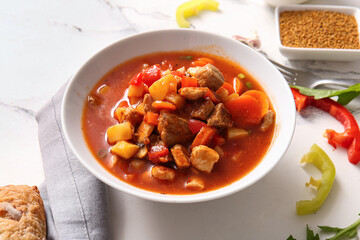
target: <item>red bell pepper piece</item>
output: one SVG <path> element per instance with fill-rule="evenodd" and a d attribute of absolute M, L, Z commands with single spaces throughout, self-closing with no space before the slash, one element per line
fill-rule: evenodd
<path fill-rule="evenodd" d="M 215 146 L 220 145 L 222 145 L 226 143 L 226 139 L 220 135 L 216 133 L 213 138 L 213 142 Z"/>
<path fill-rule="evenodd" d="M 188 124 L 188 126 L 190 130 L 193 134 L 197 134 L 201 129 L 203 127 L 207 125 L 207 124 L 199 120 L 191 119 L 189 119 Z"/>
<path fill-rule="evenodd" d="M 142 72 L 139 72 L 138 74 L 133 77 L 129 83 L 131 85 L 137 85 L 137 86 L 141 84 L 142 82 Z"/>
<path fill-rule="evenodd" d="M 354 117 L 345 107 L 329 98 L 320 99 L 316 100 L 311 96 L 307 96 L 302 94 L 296 89 L 291 88 L 294 98 L 297 110 L 299 111 L 304 108 L 310 105 L 320 109 L 327 112 L 340 122 L 344 126 L 345 132 L 339 133 L 331 129 L 327 129 L 325 133 L 329 143 L 335 148 L 338 146 L 340 146 L 348 149 L 348 158 L 351 163 L 356 164 L 360 161 L 360 132 L 359 127 Z"/>
<path fill-rule="evenodd" d="M 171 71 L 171 74 L 175 76 L 182 77 L 184 76 L 184 73 L 177 71 Z"/>
<path fill-rule="evenodd" d="M 159 64 L 156 64 L 146 69 L 142 70 L 142 80 L 146 85 L 150 86 L 156 81 L 161 78 L 161 70 Z"/>

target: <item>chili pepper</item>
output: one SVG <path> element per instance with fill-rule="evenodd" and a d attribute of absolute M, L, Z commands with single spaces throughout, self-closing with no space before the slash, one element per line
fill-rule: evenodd
<path fill-rule="evenodd" d="M 179 27 L 188 28 L 190 27 L 190 23 L 185 19 L 188 17 L 195 16 L 202 10 L 207 10 L 216 11 L 218 8 L 219 4 L 217 1 L 211 0 L 192 0 L 182 4 L 177 8 L 176 15 L 176 19 Z"/>
<path fill-rule="evenodd" d="M 296 203 L 296 210 L 298 215 L 303 215 L 315 212 L 321 207 L 323 203 L 326 199 L 332 187 L 335 177 L 335 167 L 333 163 L 326 153 L 318 146 L 315 143 L 310 149 L 310 151 L 303 156 L 300 163 L 312 163 L 315 167 L 321 171 L 322 175 L 321 180 L 316 180 L 311 177 L 309 183 L 306 183 L 306 186 L 312 185 L 317 188 L 317 193 L 315 197 L 311 200 L 301 200 Z"/>
<path fill-rule="evenodd" d="M 348 149 L 348 159 L 351 163 L 356 164 L 360 161 L 360 132 L 359 127 L 355 118 L 345 107 L 329 98 L 315 100 L 314 97 L 308 96 L 301 94 L 297 89 L 291 88 L 294 98 L 296 107 L 298 111 L 303 109 L 310 105 L 320 109 L 327 112 L 340 122 L 344 126 L 345 132 L 339 133 L 331 129 L 327 129 L 325 133 L 329 143 L 335 148 L 338 146 L 340 146 Z"/>

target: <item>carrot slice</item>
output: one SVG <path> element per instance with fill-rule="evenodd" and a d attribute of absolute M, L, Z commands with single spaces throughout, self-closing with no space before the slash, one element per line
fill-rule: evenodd
<path fill-rule="evenodd" d="M 160 101 L 155 101 L 152 103 L 152 107 L 153 107 L 160 110 L 160 109 L 171 110 L 176 110 L 176 106 L 173 104 L 168 102 Z"/>
<path fill-rule="evenodd" d="M 208 63 L 203 61 L 197 60 L 193 62 L 192 61 L 192 66 L 197 67 L 202 67 L 206 65 Z"/>
<path fill-rule="evenodd" d="M 214 65 L 214 61 L 212 59 L 204 57 L 200 58 L 197 60 L 201 61 L 212 64 L 213 65 Z"/>
<path fill-rule="evenodd" d="M 214 61 L 212 59 L 204 57 L 200 58 L 199 57 L 196 61 L 192 62 L 192 65 L 196 67 L 197 66 L 201 67 L 207 65 L 209 63 L 213 65 L 214 65 Z"/>
<path fill-rule="evenodd" d="M 269 101 L 265 93 L 262 92 L 257 90 L 250 90 L 243 93 L 243 95 L 247 95 L 251 96 L 255 98 L 260 102 L 262 110 L 262 117 L 266 114 L 269 108 Z"/>
<path fill-rule="evenodd" d="M 241 80 L 236 77 L 234 79 L 234 88 L 236 93 L 241 94 L 244 92 L 244 88 L 245 88 L 244 84 Z"/>
<path fill-rule="evenodd" d="M 146 112 L 144 119 L 145 122 L 149 124 L 156 125 L 154 126 L 158 125 L 159 119 L 158 121 L 159 116 L 160 115 L 152 112 Z"/>
<path fill-rule="evenodd" d="M 207 126 L 203 126 L 196 136 L 192 143 L 190 148 L 192 149 L 197 146 L 202 145 L 209 146 L 212 141 L 213 138 L 217 131 L 215 128 Z"/>
<path fill-rule="evenodd" d="M 209 89 L 208 92 L 204 95 L 205 99 L 207 97 L 215 104 L 221 103 L 220 102 L 220 101 L 216 95 Z"/>
<path fill-rule="evenodd" d="M 120 107 L 129 107 L 129 105 L 127 101 L 124 100 L 120 102 L 118 106 L 118 107 L 122 108 Z"/>
<path fill-rule="evenodd" d="M 198 84 L 196 79 L 191 77 L 183 76 L 182 79 L 181 86 L 182 88 L 187 87 L 198 87 Z"/>
<path fill-rule="evenodd" d="M 262 107 L 259 101 L 255 98 L 249 95 L 241 95 L 241 96 L 235 99 L 228 101 L 224 104 L 227 109 L 230 113 L 234 122 L 239 126 L 242 127 L 252 126 L 257 125 L 261 122 L 262 116 Z"/>
<path fill-rule="evenodd" d="M 235 91 L 233 87 L 230 83 L 224 82 L 225 83 L 221 86 L 224 88 L 228 91 L 229 95 L 233 93 L 235 93 Z"/>

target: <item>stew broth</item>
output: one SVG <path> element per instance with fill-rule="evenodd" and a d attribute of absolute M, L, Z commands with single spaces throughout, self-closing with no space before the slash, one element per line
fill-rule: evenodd
<path fill-rule="evenodd" d="M 187 51 L 185 52 L 161 52 L 138 57 L 123 63 L 113 69 L 102 78 L 90 92 L 84 108 L 82 124 L 84 136 L 91 152 L 100 164 L 112 174 L 121 180 L 138 188 L 165 194 L 191 194 L 215 190 L 230 184 L 245 176 L 259 164 L 268 150 L 273 140 L 275 124 L 265 132 L 261 131 L 258 126 L 247 127 L 246 130 L 250 133 L 247 137 L 227 142 L 220 146 L 223 152 L 210 173 L 202 172 L 192 167 L 184 169 L 177 169 L 175 178 L 171 181 L 158 180 L 152 176 L 150 170 L 155 164 L 149 161 L 132 161 L 132 159 L 118 159 L 114 165 L 114 158 L 109 149 L 113 146 L 108 143 L 106 133 L 109 127 L 118 123 L 114 116 L 114 111 L 121 101 L 129 101 L 127 94 L 130 80 L 143 69 L 158 63 L 162 71 L 169 69 L 174 71 L 180 67 L 190 68 L 196 59 L 204 57 L 212 59 L 215 65 L 223 74 L 225 81 L 232 85 L 235 78 L 241 73 L 240 77 L 245 87 L 262 91 L 263 90 L 256 80 L 239 65 L 221 57 L 198 52 Z M 198 192 L 185 187 L 187 181 L 194 176 L 199 177 L 203 180 L 205 187 Z M 173 162 L 165 163 L 166 166 L 176 168 Z"/>

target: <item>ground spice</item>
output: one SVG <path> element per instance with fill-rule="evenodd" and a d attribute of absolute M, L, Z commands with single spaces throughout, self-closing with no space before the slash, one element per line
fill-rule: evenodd
<path fill-rule="evenodd" d="M 358 27 L 357 22 L 354 16 L 330 11 L 308 10 L 304 11 L 285 11 L 280 13 L 279 22 L 281 43 L 285 46 L 289 47 L 312 48 L 324 48 L 347 49 L 360 49 Z"/>

